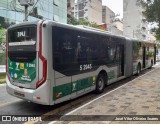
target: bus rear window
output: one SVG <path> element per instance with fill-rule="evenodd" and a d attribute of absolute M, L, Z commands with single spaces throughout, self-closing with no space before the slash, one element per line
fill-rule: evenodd
<path fill-rule="evenodd" d="M 23 52 L 11 51 L 13 52 L 8 52 L 8 57 L 9 57 L 11 61 L 18 62 L 32 62 L 36 57 L 36 51 L 32 52 L 25 52 L 27 51 Z"/>
<path fill-rule="evenodd" d="M 26 26 L 10 29 L 9 28 L 8 34 L 8 38 L 9 46 L 14 44 L 15 43 L 15 45 L 28 45 L 35 44 L 36 40 L 37 32 L 36 26 L 34 25 L 29 25 L 31 26 Z M 24 42 L 24 44 L 16 44 L 17 43 L 19 42 Z"/>

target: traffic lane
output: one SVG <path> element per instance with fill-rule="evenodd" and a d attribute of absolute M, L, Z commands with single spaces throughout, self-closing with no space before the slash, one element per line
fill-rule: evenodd
<path fill-rule="evenodd" d="M 28 101 L 17 98 L 8 94 L 6 90 L 6 84 L 2 84 L 1 86 L 0 84 L 0 93 L 1 91 L 0 96 L 0 115 L 31 115 L 29 116 L 35 115 L 39 116 L 43 115 L 48 112 L 53 111 L 56 109 L 61 107 L 65 105 L 70 103 L 73 100 L 68 101 L 55 105 L 50 106 L 40 105 L 35 103 L 29 102 Z M 78 98 L 83 98 L 83 96 L 82 96 Z"/>
<path fill-rule="evenodd" d="M 6 84 L 0 84 L 0 107 L 13 102 L 21 100 L 21 99 L 14 97 L 8 94 L 6 90 Z"/>
<path fill-rule="evenodd" d="M 72 100 L 64 102 L 59 104 L 50 106 L 37 104 L 35 103 L 29 102 L 25 100 L 19 99 L 8 94 L 5 89 L 6 89 L 5 86 L 1 86 L 0 90 L 4 91 L 3 92 L 3 95 L 0 95 L 2 102 L 3 100 L 3 105 L 1 102 L 0 105 L 0 115 L 20 115 L 33 116 L 31 115 L 39 116 L 43 115 L 51 111 L 55 111 L 54 110 L 63 106 L 70 103 L 71 101 Z M 4 100 L 7 99 L 9 100 Z M 6 103 L 4 102 L 7 101 Z M 82 97 L 83 99 L 83 96 Z"/>
<path fill-rule="evenodd" d="M 41 111 L 44 111 L 46 108 L 46 106 L 36 104 L 32 103 L 22 100 L 18 101 L 17 101 L 4 106 L 1 106 L 0 109 L 0 115 L 3 115 L 1 114 L 6 115 L 40 115 Z"/>
<path fill-rule="evenodd" d="M 24 100 L 17 98 L 8 94 L 6 90 L 6 84 L 1 84 L 0 87 L 0 115 L 33 115 L 31 114 L 35 115 L 35 114 L 39 115 L 43 114 L 51 109 L 53 109 L 53 108 L 49 106 L 45 106 L 33 103 L 28 102 Z"/>

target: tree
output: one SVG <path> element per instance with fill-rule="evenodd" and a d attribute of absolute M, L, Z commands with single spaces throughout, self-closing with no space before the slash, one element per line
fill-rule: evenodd
<path fill-rule="evenodd" d="M 6 40 L 6 36 L 5 33 L 6 35 L 6 30 L 4 28 L 0 28 L 0 45 L 5 44 Z"/>
<path fill-rule="evenodd" d="M 78 20 L 73 17 L 70 16 L 71 15 L 66 15 L 68 16 L 67 18 L 67 22 L 68 24 L 77 25 L 83 25 L 92 27 L 97 28 L 98 26 L 96 22 L 90 22 L 87 20 L 86 19 Z"/>
<path fill-rule="evenodd" d="M 7 29 L 10 25 L 10 24 L 7 19 L 7 22 L 4 17 L 0 17 L 0 28 L 3 28 Z"/>
<path fill-rule="evenodd" d="M 160 5 L 159 7 L 160 3 L 160 0 L 147 0 L 147 2 L 142 2 L 145 0 L 141 0 L 143 6 L 146 8 L 144 12 L 142 13 L 145 15 L 147 22 L 156 23 L 157 23 L 157 27 L 158 26 L 155 30 L 155 32 L 157 40 L 160 40 Z"/>
<path fill-rule="evenodd" d="M 78 20 L 73 17 L 69 15 L 67 15 L 67 22 L 68 24 L 77 25 L 79 24 Z"/>

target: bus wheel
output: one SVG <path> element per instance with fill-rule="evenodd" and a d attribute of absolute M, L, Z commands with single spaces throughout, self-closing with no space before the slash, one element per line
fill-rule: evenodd
<path fill-rule="evenodd" d="M 106 83 L 104 82 L 106 82 L 105 77 L 103 74 L 99 74 L 96 81 L 96 93 L 102 93 L 104 91 L 105 85 Z"/>
<path fill-rule="evenodd" d="M 138 64 L 137 69 L 137 75 L 139 75 L 141 71 L 141 67 L 140 64 Z"/>

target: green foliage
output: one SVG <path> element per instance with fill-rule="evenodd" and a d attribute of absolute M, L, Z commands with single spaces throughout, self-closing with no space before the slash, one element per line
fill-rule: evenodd
<path fill-rule="evenodd" d="M 78 20 L 72 17 L 68 17 L 67 20 L 67 22 L 68 24 L 77 25 L 79 24 Z"/>
<path fill-rule="evenodd" d="M 0 28 L 0 46 L 3 42 L 5 45 L 6 39 L 6 30 L 4 28 Z"/>
<path fill-rule="evenodd" d="M 0 84 L 6 83 L 5 79 L 6 75 L 6 73 L 0 73 Z"/>
<path fill-rule="evenodd" d="M 6 73 L 1 73 L 0 75 L 0 79 L 4 79 L 6 75 Z"/>
<path fill-rule="evenodd" d="M 150 51 L 148 53 L 148 57 L 154 57 L 154 52 Z"/>
<path fill-rule="evenodd" d="M 0 53 L 0 65 L 5 65 L 5 58 L 6 60 L 5 51 L 4 53 Z"/>
<path fill-rule="evenodd" d="M 160 5 L 159 7 L 160 3 L 160 0 L 147 0 L 147 2 L 143 2 L 143 0 L 141 0 L 141 2 L 142 6 L 146 8 L 146 9 L 143 13 L 145 16 L 148 22 L 153 22 L 158 24 L 158 28 L 156 29 L 155 30 L 157 40 L 160 40 Z"/>
<path fill-rule="evenodd" d="M 0 17 L 0 28 L 4 28 L 7 29 L 10 25 L 10 23 L 9 23 L 7 19 L 6 21 L 4 17 Z"/>
<path fill-rule="evenodd" d="M 0 84 L 2 84 L 6 83 L 5 79 L 0 79 Z"/>
<path fill-rule="evenodd" d="M 156 31 L 156 39 L 159 40 L 160 40 L 160 25 L 159 27 Z"/>
<path fill-rule="evenodd" d="M 98 26 L 96 22 L 92 22 L 88 25 L 95 28 L 99 27 Z"/>
<path fill-rule="evenodd" d="M 84 25 L 92 27 L 97 28 L 98 26 L 96 22 L 90 22 L 84 19 L 78 21 L 78 20 L 72 17 L 68 17 L 67 20 L 68 25 L 69 24 L 76 25 Z"/>
<path fill-rule="evenodd" d="M 84 25 L 88 26 L 89 24 L 89 22 L 83 19 L 84 20 L 80 20 L 79 23 L 79 25 Z"/>

